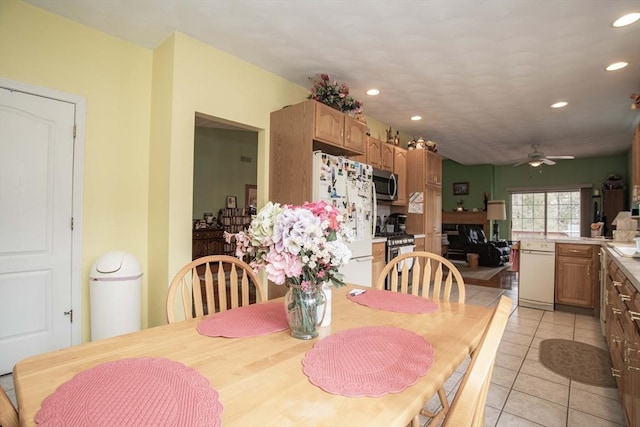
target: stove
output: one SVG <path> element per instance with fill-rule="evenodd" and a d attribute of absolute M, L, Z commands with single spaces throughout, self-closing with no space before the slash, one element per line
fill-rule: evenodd
<path fill-rule="evenodd" d="M 392 260 L 392 259 L 405 252 L 409 252 L 415 250 L 415 239 L 413 234 L 408 234 L 405 232 L 388 232 L 384 233 L 376 233 L 376 237 L 386 237 L 386 263 Z M 385 289 L 389 290 L 389 278 L 385 282 Z M 412 261 L 409 269 L 411 271 Z M 399 268 L 402 264 L 398 264 Z"/>
<path fill-rule="evenodd" d="M 386 237 L 386 247 L 388 248 L 392 247 L 407 246 L 411 246 L 415 244 L 414 235 L 403 232 L 384 232 L 386 233 L 379 232 L 381 233 L 376 233 L 376 237 Z"/>

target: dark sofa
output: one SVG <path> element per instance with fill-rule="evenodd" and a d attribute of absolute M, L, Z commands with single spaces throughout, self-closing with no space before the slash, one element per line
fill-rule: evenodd
<path fill-rule="evenodd" d="M 482 266 L 495 267 L 500 266 L 509 261 L 510 255 L 510 246 L 506 241 L 502 240 L 496 242 L 492 241 L 488 241 L 482 227 L 477 225 L 463 225 L 461 224 L 457 226 L 458 232 L 458 240 L 457 244 L 464 253 L 465 257 L 469 253 L 475 253 L 479 255 L 478 263 Z"/>

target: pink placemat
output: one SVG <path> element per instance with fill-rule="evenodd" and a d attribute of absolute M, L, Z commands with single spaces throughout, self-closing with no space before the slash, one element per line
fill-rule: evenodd
<path fill-rule="evenodd" d="M 203 335 L 215 337 L 219 336 L 232 338 L 247 337 L 262 335 L 284 330 L 288 328 L 283 302 L 269 302 L 250 305 L 233 309 L 210 316 L 200 322 L 197 327 L 198 332 Z"/>
<path fill-rule="evenodd" d="M 352 295 L 351 292 L 347 293 L 347 298 L 355 302 L 372 308 L 405 313 L 431 313 L 438 310 L 438 304 L 428 299 L 408 294 L 383 290 L 373 289 L 367 289 L 366 292 L 356 295 Z"/>
<path fill-rule="evenodd" d="M 416 383 L 419 377 L 425 375 L 433 364 L 434 351 L 430 343 L 415 333 L 401 328 L 387 327 L 363 327 L 343 331 L 329 336 L 317 342 L 312 349 L 308 351 L 303 360 L 303 371 L 308 377 L 311 383 L 330 393 L 353 397 L 369 396 L 374 397 L 399 392 Z"/>
<path fill-rule="evenodd" d="M 54 426 L 221 426 L 222 406 L 218 399 L 218 393 L 210 387 L 209 381 L 195 370 L 177 362 L 162 358 L 140 358 L 138 359 L 127 359 L 101 364 L 78 374 L 70 380 L 58 387 L 56 391 L 45 399 L 35 418 L 37 424 Z"/>

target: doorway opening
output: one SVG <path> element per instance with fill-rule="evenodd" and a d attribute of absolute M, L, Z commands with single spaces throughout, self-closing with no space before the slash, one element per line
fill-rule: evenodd
<path fill-rule="evenodd" d="M 235 233 L 247 227 L 256 208 L 258 185 L 258 131 L 248 126 L 201 113 L 195 114 L 193 174 L 193 197 L 192 216 L 193 222 L 192 259 L 217 254 L 235 255 L 235 245 L 224 241 L 223 232 Z"/>

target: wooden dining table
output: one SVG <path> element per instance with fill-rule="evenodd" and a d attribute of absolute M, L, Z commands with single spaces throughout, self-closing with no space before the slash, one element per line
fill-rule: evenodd
<path fill-rule="evenodd" d="M 192 319 L 67 348 L 27 358 L 16 364 L 13 371 L 21 426 L 35 425 L 35 416 L 45 398 L 55 392 L 58 387 L 80 373 L 98 365 L 127 358 L 160 357 L 176 361 L 196 370 L 209 380 L 211 387 L 217 391 L 223 407 L 222 424 L 228 426 L 272 425 L 277 426 L 406 426 L 426 402 L 444 383 L 478 344 L 490 317 L 491 309 L 474 305 L 453 303 L 440 303 L 437 312 L 421 314 L 407 314 L 371 308 L 351 301 L 345 295 L 356 286 L 346 286 L 333 290 L 332 324 L 321 328 L 318 338 L 302 340 L 291 337 L 288 330 L 250 338 L 226 338 L 201 335 L 195 328 L 202 319 Z M 389 393 L 379 397 L 351 397 L 328 393 L 310 382 L 302 369 L 302 361 L 306 353 L 322 338 L 341 331 L 366 326 L 387 326 L 407 329 L 423 337 L 432 345 L 435 352 L 433 365 L 416 383 L 397 393 Z"/>

